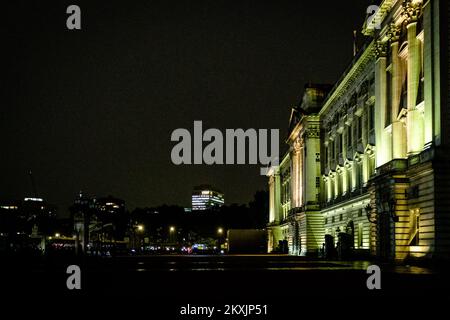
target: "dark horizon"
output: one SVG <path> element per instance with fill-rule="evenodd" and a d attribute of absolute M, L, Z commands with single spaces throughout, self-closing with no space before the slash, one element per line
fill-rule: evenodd
<path fill-rule="evenodd" d="M 207 165 L 175 166 L 170 161 L 171 132 L 177 128 L 192 130 L 193 120 L 202 120 L 205 127 L 224 128 L 280 128 L 281 153 L 291 107 L 299 102 L 305 84 L 311 82 L 334 83 L 352 60 L 352 30 L 361 30 L 367 6 L 373 1 L 302 3 L 297 1 L 245 2 L 139 2 L 127 3 L 116 1 L 106 3 L 78 2 L 82 10 L 82 31 L 68 31 L 65 26 L 67 1 L 7 3 L 5 12 L 8 55 L 6 102 L 0 122 L 0 133 L 2 144 L 2 178 L 0 182 L 0 200 L 22 199 L 33 194 L 28 172 L 33 170 L 39 196 L 58 207 L 59 214 L 64 216 L 80 190 L 90 195 L 105 196 L 111 195 L 125 200 L 128 209 L 166 204 L 189 206 L 192 187 L 206 183 L 224 191 L 226 203 L 249 203 L 256 191 L 266 189 L 267 178 L 259 175 L 260 165 Z"/>

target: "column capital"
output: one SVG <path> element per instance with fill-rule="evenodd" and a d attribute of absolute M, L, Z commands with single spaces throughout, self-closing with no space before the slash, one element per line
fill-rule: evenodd
<path fill-rule="evenodd" d="M 390 25 L 387 34 L 388 37 L 391 43 L 393 43 L 399 41 L 401 33 L 401 29 L 399 25 L 398 27 L 397 25 L 393 23 L 391 24 Z"/>
<path fill-rule="evenodd" d="M 374 47 L 374 54 L 376 59 L 377 59 L 388 56 L 387 55 L 387 46 L 386 42 L 378 41 L 376 41 Z"/>
<path fill-rule="evenodd" d="M 419 16 L 420 16 L 422 9 L 422 3 L 421 1 L 409 0 L 403 0 L 402 6 L 403 8 L 402 14 L 405 18 L 408 24 L 412 23 L 417 22 Z"/>

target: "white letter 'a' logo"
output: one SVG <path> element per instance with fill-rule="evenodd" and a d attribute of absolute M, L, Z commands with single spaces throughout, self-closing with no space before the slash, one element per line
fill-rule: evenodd
<path fill-rule="evenodd" d="M 67 279 L 66 284 L 68 289 L 70 290 L 77 289 L 77 290 L 81 289 L 81 271 L 79 266 L 75 265 L 69 265 L 66 271 L 67 274 L 71 274 Z"/>
<path fill-rule="evenodd" d="M 67 18 L 66 23 L 67 28 L 70 30 L 76 29 L 79 30 L 81 29 L 81 10 L 79 6 L 75 5 L 71 5 L 67 7 L 66 13 L 71 15 Z"/>
<path fill-rule="evenodd" d="M 371 274 L 368 278 L 366 284 L 368 289 L 370 290 L 377 289 L 381 289 L 381 272 L 379 266 L 375 265 L 370 265 L 367 269 L 367 274 Z"/>

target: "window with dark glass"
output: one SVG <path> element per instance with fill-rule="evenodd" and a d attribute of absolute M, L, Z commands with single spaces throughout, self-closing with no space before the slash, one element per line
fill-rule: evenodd
<path fill-rule="evenodd" d="M 357 135 L 358 141 L 362 139 L 362 116 L 360 117 L 358 117 L 357 126 L 358 133 Z"/>
<path fill-rule="evenodd" d="M 373 130 L 374 128 L 374 116 L 375 118 L 374 110 L 374 106 L 373 104 L 369 106 L 369 130 Z"/>
<path fill-rule="evenodd" d="M 347 142 L 348 146 L 351 146 L 352 144 L 352 131 L 350 126 L 348 127 L 347 128 Z"/>
<path fill-rule="evenodd" d="M 392 96 L 391 91 L 392 93 L 392 84 L 391 73 L 389 70 L 386 74 L 386 95 L 385 114 L 385 127 L 390 125 L 391 123 L 391 112 Z"/>

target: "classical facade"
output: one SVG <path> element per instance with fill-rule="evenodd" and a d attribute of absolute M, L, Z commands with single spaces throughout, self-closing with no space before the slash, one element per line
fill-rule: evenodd
<path fill-rule="evenodd" d="M 347 70 L 333 88 L 321 85 L 306 86 L 302 102 L 292 111 L 287 142 L 290 150 L 280 165 L 269 172 L 270 205 L 269 251 L 274 251 L 287 244 L 289 254 L 308 255 L 327 254 L 332 249 L 351 249 L 353 253 L 369 254 L 381 258 L 401 260 L 407 258 L 448 258 L 450 251 L 450 183 L 449 126 L 445 120 L 450 117 L 449 106 L 449 18 L 450 12 L 448 1 L 434 0 L 384 0 L 376 13 L 362 29 L 368 40 Z"/>

